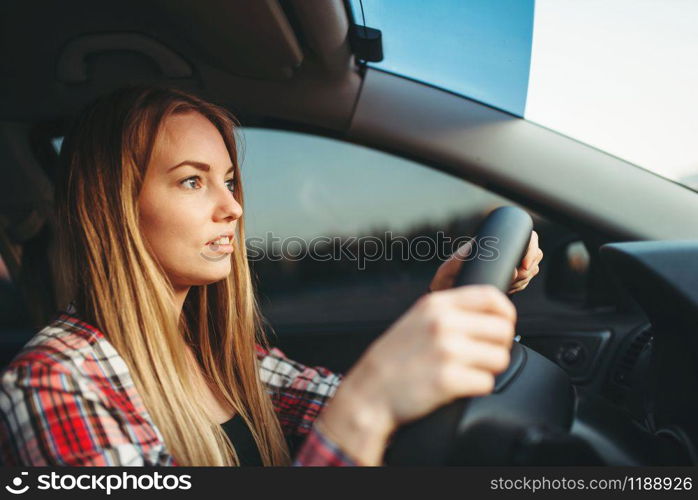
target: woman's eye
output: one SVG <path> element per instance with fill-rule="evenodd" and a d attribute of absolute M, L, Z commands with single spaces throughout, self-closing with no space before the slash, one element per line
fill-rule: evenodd
<path fill-rule="evenodd" d="M 184 180 L 180 182 L 180 184 L 188 189 L 198 189 L 200 186 L 200 177 L 198 176 L 192 176 L 192 177 L 185 179 Z"/>
<path fill-rule="evenodd" d="M 229 191 L 234 192 L 234 180 L 232 179 L 230 179 L 225 182 L 225 184 Z"/>

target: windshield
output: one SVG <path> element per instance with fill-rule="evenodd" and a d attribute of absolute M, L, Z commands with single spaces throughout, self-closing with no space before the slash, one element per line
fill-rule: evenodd
<path fill-rule="evenodd" d="M 698 2 L 683 0 L 660 2 L 653 0 L 446 0 L 431 2 L 412 0 L 363 0 L 363 14 L 358 0 L 351 0 L 355 22 L 382 30 L 384 60 L 372 66 L 452 91 L 544 126 L 694 189 L 698 187 L 698 66 L 694 63 L 698 46 L 698 33 L 694 22 L 698 17 Z"/>

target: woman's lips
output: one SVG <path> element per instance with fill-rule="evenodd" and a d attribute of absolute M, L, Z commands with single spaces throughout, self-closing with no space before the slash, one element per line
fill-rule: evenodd
<path fill-rule="evenodd" d="M 216 253 L 232 253 L 234 248 L 232 244 L 221 244 L 209 243 L 206 245 L 209 250 Z"/>
<path fill-rule="evenodd" d="M 235 236 L 231 235 L 220 235 L 208 241 L 206 244 L 211 244 L 216 243 L 220 245 L 222 245 L 231 244 Z"/>

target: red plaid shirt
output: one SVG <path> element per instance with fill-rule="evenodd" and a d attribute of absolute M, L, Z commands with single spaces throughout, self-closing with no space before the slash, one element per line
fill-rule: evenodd
<path fill-rule="evenodd" d="M 171 466 L 178 465 L 166 447 L 162 434 L 152 420 L 135 388 L 125 362 L 99 330 L 75 317 L 72 306 L 34 336 L 0 376 L 0 462 L 8 465 Z M 278 349 L 266 350 L 258 346 L 257 352 L 262 380 L 268 388 L 285 436 L 289 442 L 299 444 L 293 465 L 340 466 L 356 464 L 313 425 L 316 418 L 338 387 L 342 377 L 322 367 L 311 368 L 290 360 Z"/>

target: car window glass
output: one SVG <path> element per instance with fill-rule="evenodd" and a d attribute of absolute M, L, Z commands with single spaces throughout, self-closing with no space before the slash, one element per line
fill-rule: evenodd
<path fill-rule="evenodd" d="M 439 263 L 464 241 L 482 216 L 493 208 L 510 202 L 483 189 L 452 176 L 410 161 L 363 147 L 327 138 L 276 130 L 247 128 L 242 131 L 242 175 L 245 197 L 246 236 L 249 260 L 256 275 L 265 315 L 275 324 L 338 323 L 388 320 L 404 311 L 419 294 L 423 293 Z"/>
<path fill-rule="evenodd" d="M 354 21 L 382 31 L 384 60 L 370 66 L 443 88 L 532 121 L 698 191 L 698 151 L 696 138 L 698 109 L 698 67 L 688 62 L 694 59 L 698 43 L 695 21 L 698 15 L 698 3 L 689 1 L 659 2 L 655 0 L 614 0 L 610 2 L 565 0 L 445 0 L 437 2 L 381 0 L 368 1 L 350 0 Z"/>

